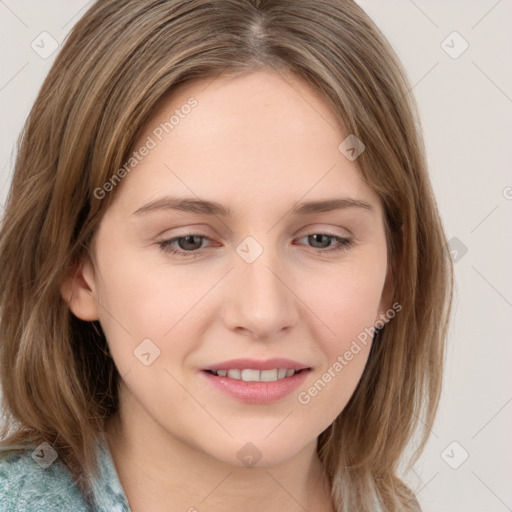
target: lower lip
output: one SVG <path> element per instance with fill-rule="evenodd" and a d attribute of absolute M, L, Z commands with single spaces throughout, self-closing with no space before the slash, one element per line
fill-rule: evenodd
<path fill-rule="evenodd" d="M 283 398 L 290 394 L 302 384 L 310 371 L 306 369 L 289 377 L 270 382 L 250 382 L 213 375 L 214 374 L 204 371 L 201 372 L 213 386 L 236 399 L 246 403 L 261 404 L 274 402 Z"/>

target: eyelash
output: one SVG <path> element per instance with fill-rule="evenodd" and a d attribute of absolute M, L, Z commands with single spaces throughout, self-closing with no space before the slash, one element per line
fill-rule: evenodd
<path fill-rule="evenodd" d="M 192 251 L 186 251 L 174 248 L 171 244 L 180 240 L 193 236 L 199 237 L 207 240 L 209 237 L 200 233 L 189 233 L 157 243 L 163 251 L 170 254 L 191 258 L 200 256 L 204 249 L 199 249 Z M 302 236 L 301 238 L 316 235 L 321 235 L 326 236 L 338 242 L 338 245 L 333 248 L 321 249 L 312 248 L 312 250 L 318 254 L 345 251 L 350 249 L 352 245 L 352 239 L 342 237 L 328 233 L 318 232 L 313 232 Z"/>

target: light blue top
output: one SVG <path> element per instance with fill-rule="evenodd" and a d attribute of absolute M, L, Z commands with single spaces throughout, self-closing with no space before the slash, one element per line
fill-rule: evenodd
<path fill-rule="evenodd" d="M 131 512 L 127 499 L 118 477 L 107 442 L 103 435 L 98 435 L 98 446 L 99 476 L 93 481 L 93 502 L 92 507 L 88 505 L 78 486 L 74 483 L 68 470 L 56 459 L 52 461 L 56 454 L 49 445 L 38 449 L 35 445 L 22 451 L 5 448 L 0 448 L 0 512 Z"/>

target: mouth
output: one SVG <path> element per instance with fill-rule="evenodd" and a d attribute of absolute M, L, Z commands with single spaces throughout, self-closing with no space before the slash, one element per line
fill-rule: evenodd
<path fill-rule="evenodd" d="M 310 369 L 306 368 L 297 370 L 290 368 L 278 368 L 263 370 L 246 368 L 244 369 L 223 369 L 203 370 L 212 375 L 225 378 L 239 380 L 246 382 L 273 382 L 285 379 Z"/>
<path fill-rule="evenodd" d="M 205 376 L 206 380 L 213 388 L 232 398 L 245 403 L 260 404 L 275 402 L 288 396 L 304 382 L 312 368 L 303 364 L 287 359 L 274 359 L 265 361 L 244 359 L 238 359 L 215 364 L 207 368 L 202 368 L 200 373 Z"/>

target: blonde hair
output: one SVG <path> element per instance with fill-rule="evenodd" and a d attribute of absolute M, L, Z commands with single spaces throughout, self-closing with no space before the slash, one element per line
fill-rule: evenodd
<path fill-rule="evenodd" d="M 382 200 L 394 287 L 393 298 L 403 309 L 375 338 L 364 373 L 352 398 L 333 424 L 318 437 L 318 451 L 331 483 L 336 511 L 419 511 L 414 494 L 397 476 L 399 461 L 415 430 L 423 426 L 414 462 L 425 445 L 438 406 L 453 284 L 452 265 L 445 249 L 446 239 L 430 183 L 417 111 L 406 75 L 388 42 L 362 9 L 351 0 L 104 0 L 96 2 L 70 32 L 40 91 L 20 138 L 13 179 L 0 233 L 0 324 L 1 376 L 5 422 L 2 445 L 49 442 L 85 493 L 89 491 L 90 476 L 96 471 L 95 437 L 118 407 L 117 386 L 119 378 L 99 322 L 83 322 L 71 314 L 59 291 L 65 276 L 89 249 L 89 242 L 116 190 L 100 201 L 94 194 L 126 162 L 135 141 L 161 98 L 187 80 L 268 69 L 284 74 L 290 72 L 310 84 L 335 112 L 348 133 L 356 135 L 367 147 L 356 161 L 362 176 Z"/>

